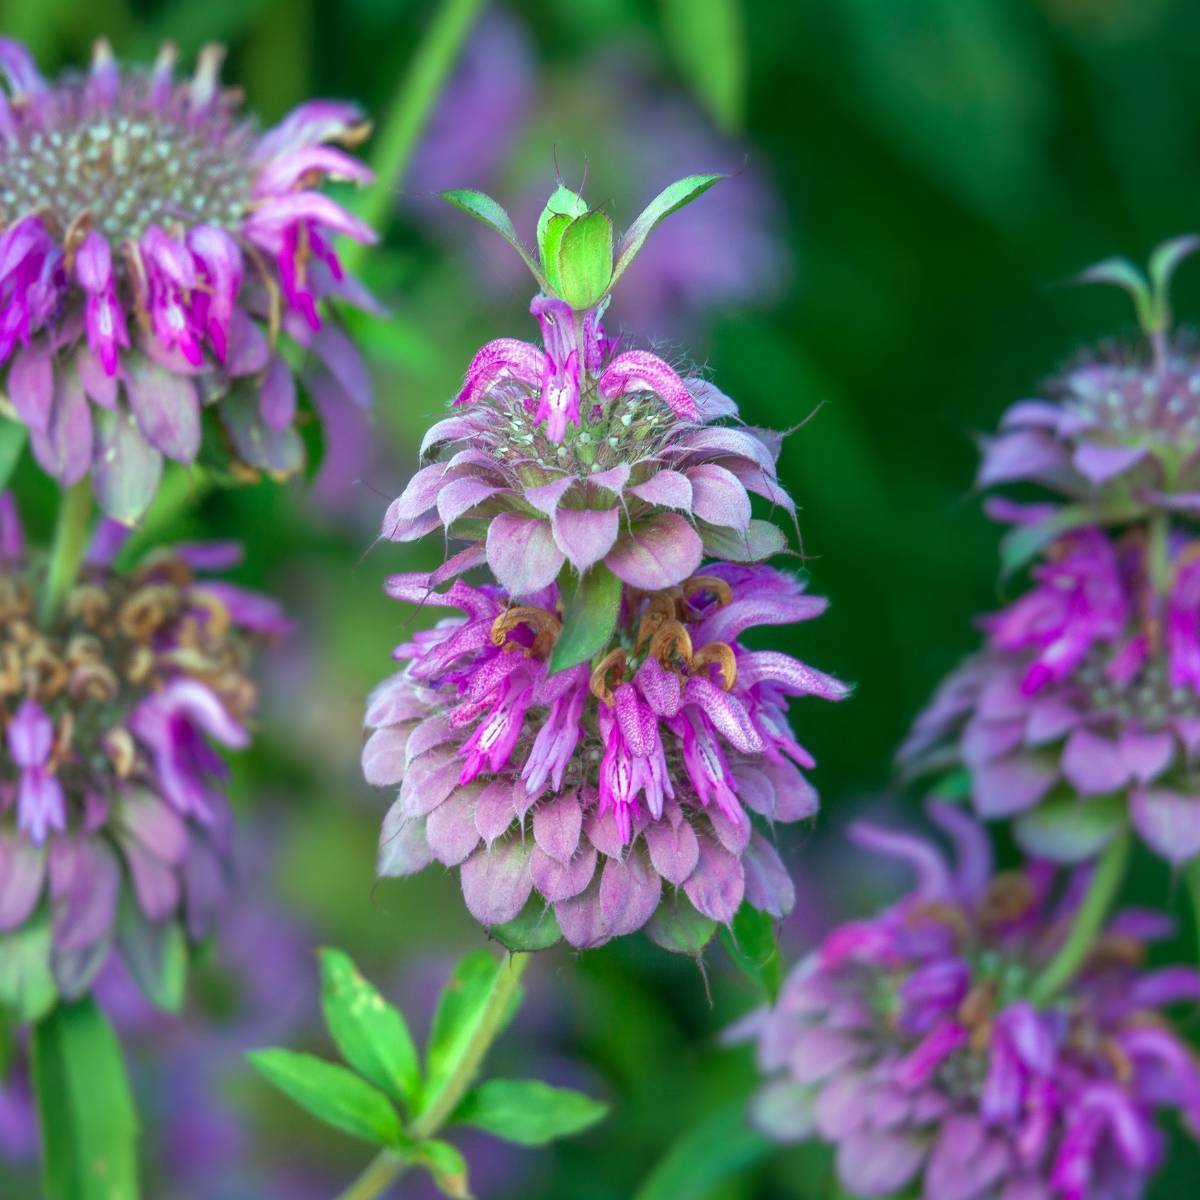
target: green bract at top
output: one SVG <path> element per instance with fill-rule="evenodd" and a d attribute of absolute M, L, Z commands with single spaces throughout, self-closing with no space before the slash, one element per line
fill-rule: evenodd
<path fill-rule="evenodd" d="M 664 218 L 696 199 L 725 176 L 718 174 L 697 174 L 675 181 L 656 196 L 615 244 L 612 220 L 603 212 L 589 208 L 581 196 L 561 184 L 553 191 L 538 220 L 536 232 L 537 259 L 519 238 L 509 214 L 499 203 L 482 192 L 465 189 L 442 192 L 442 198 L 500 234 L 521 256 L 544 294 L 559 297 L 577 311 L 593 308 L 610 293 L 640 250 L 648 235 Z"/>

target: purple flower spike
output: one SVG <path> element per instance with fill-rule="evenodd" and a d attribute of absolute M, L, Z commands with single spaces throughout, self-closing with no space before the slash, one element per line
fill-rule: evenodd
<path fill-rule="evenodd" d="M 767 1082 L 754 1107 L 758 1125 L 777 1140 L 819 1139 L 835 1147 L 840 1187 L 854 1196 L 913 1194 L 932 1200 L 1087 1200 L 1140 1196 L 1161 1163 L 1164 1139 L 1156 1118 L 1171 1109 L 1194 1131 L 1200 1112 L 1200 1064 L 1156 1011 L 1172 1003 L 1194 1001 L 1200 974 L 1188 967 L 1145 972 L 1139 914 L 1117 914 L 1066 993 L 1039 1008 L 1028 1000 L 1030 982 L 1058 950 L 1083 891 L 1070 879 L 1058 887 L 1044 863 L 1031 863 L 1022 873 L 978 874 L 983 832 L 955 811 L 933 807 L 930 813 L 966 853 L 956 869 L 933 844 L 912 835 L 870 830 L 865 838 L 880 851 L 919 865 L 920 884 L 914 893 L 867 920 L 839 927 L 788 978 L 775 1008 L 749 1020 Z"/>
<path fill-rule="evenodd" d="M 28 939 L 23 946 L 40 946 L 45 962 L 30 960 L 28 969 L 51 973 L 59 995 L 73 999 L 86 991 L 113 944 L 119 906 L 123 910 L 121 942 L 135 973 L 156 953 L 138 939 L 160 945 L 170 923 L 185 923 L 190 938 L 205 937 L 229 866 L 231 813 L 221 788 L 226 769 L 216 747 L 244 748 L 257 691 L 246 670 L 252 646 L 287 627 L 273 602 L 196 572 L 228 565 L 238 548 L 228 544 L 159 550 L 128 573 L 118 575 L 112 564 L 127 531 L 115 522 L 102 522 L 76 583 L 50 626 L 40 624 L 34 601 L 45 571 L 41 553 L 27 553 L 15 506 L 5 493 L 0 498 L 0 660 L 7 664 L 0 699 L 0 957 L 11 953 L 5 938 L 19 937 L 45 896 L 51 913 L 50 939 Z M 40 987 L 33 1000 L 53 1002 Z"/>
<path fill-rule="evenodd" d="M 366 131 L 355 107 L 331 102 L 306 103 L 266 134 L 239 113 L 236 95 L 219 87 L 220 48 L 205 49 L 190 83 L 174 80 L 174 50 L 164 50 L 152 72 L 120 69 L 106 43 L 97 43 L 90 74 L 44 81 L 23 46 L 5 40 L 7 95 L 0 91 L 0 171 L 5 178 L 7 226 L 0 226 L 0 366 L 17 415 L 31 430 L 33 451 L 43 468 L 64 484 L 89 474 L 104 511 L 127 524 L 137 521 L 154 496 L 164 457 L 191 463 L 199 452 L 202 415 L 217 422 L 232 463 L 282 478 L 303 466 L 303 444 L 294 427 L 294 382 L 277 342 L 283 332 L 314 353 L 324 414 L 361 403 L 365 372 L 352 343 L 329 330 L 321 311 L 329 298 L 369 305 L 369 298 L 344 272 L 332 244 L 335 235 L 371 242 L 373 233 L 315 187 L 324 180 L 370 181 L 368 168 L 329 142 L 355 145 Z"/>
<path fill-rule="evenodd" d="M 519 915 L 583 948 L 643 927 L 667 948 L 697 952 L 721 922 L 729 922 L 743 900 L 777 917 L 789 909 L 794 895 L 779 856 L 752 818 L 767 824 L 808 819 L 816 811 L 816 796 L 800 771 L 813 763 L 787 727 L 788 696 L 810 693 L 837 700 L 849 694 L 846 686 L 778 653 L 778 670 L 763 671 L 760 652 L 748 650 L 735 638 L 752 624 L 810 619 L 823 608 L 797 581 L 768 567 L 718 564 L 676 586 L 648 593 L 625 592 L 616 631 L 591 663 L 550 674 L 548 660 L 562 631 L 562 599 L 551 581 L 520 605 L 494 586 L 472 587 L 461 581 L 439 593 L 433 576 L 396 575 L 387 588 L 398 600 L 459 609 L 466 614 L 417 633 L 394 654 L 407 665 L 378 687 L 368 703 L 363 768 L 369 783 L 400 790 L 384 821 L 380 841 L 379 874 L 408 875 L 435 861 L 460 868 L 464 897 L 473 916 L 503 938 L 521 940 L 510 923 Z"/>
<path fill-rule="evenodd" d="M 1181 532 L 1169 537 L 1160 579 L 1153 579 L 1147 535 L 1136 528 L 1117 540 L 1100 528 L 1084 528 L 1054 541 L 1032 573 L 1033 586 L 1007 609 L 983 620 L 989 645 L 950 676 L 915 725 L 899 757 L 912 775 L 957 765 L 966 771 L 976 811 L 986 818 L 1017 818 L 1016 833 L 1029 852 L 1070 861 L 1090 857 L 1129 821 L 1154 851 L 1176 865 L 1200 855 L 1200 800 L 1190 779 L 1200 744 L 1200 578 L 1194 546 Z"/>
<path fill-rule="evenodd" d="M 421 468 L 386 512 L 381 533 L 390 540 L 412 541 L 437 528 L 485 549 L 489 568 L 503 587 L 515 597 L 529 596 L 556 579 L 567 562 L 579 574 L 602 562 L 627 585 L 651 591 L 676 585 L 696 571 L 705 555 L 751 563 L 785 550 L 786 537 L 771 521 L 752 517 L 750 496 L 755 493 L 793 518 L 796 508 L 776 477 L 780 436 L 717 421 L 736 416 L 736 406 L 706 381 L 680 378 L 664 361 L 642 350 L 613 355 L 597 310 L 575 314 L 563 300 L 537 296 L 530 307 L 542 331 L 543 348 L 510 338 L 489 342 L 472 359 L 451 416 L 437 423 L 424 438 Z"/>

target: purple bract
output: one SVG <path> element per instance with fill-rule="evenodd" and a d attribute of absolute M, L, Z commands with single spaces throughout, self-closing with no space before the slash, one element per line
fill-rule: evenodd
<path fill-rule="evenodd" d="M 423 439 L 421 468 L 385 515 L 382 536 L 395 541 L 412 541 L 437 528 L 473 545 L 464 562 L 485 560 L 496 579 L 514 597 L 528 596 L 553 583 L 566 563 L 580 573 L 601 562 L 629 586 L 650 590 L 673 587 L 697 571 L 705 555 L 740 562 L 758 561 L 784 549 L 787 538 L 770 522 L 752 517 L 750 493 L 758 494 L 794 517 L 795 507 L 775 475 L 781 435 L 719 421 L 737 416 L 735 404 L 710 384 L 697 378 L 682 379 L 661 358 L 640 349 L 615 354 L 595 311 L 576 315 L 563 301 L 537 296 L 531 309 L 541 325 L 543 347 L 507 338 L 487 344 L 474 358 L 456 402 L 459 411 L 436 424 Z"/>

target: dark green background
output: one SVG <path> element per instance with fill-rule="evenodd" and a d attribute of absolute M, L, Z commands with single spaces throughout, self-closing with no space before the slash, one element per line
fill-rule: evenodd
<path fill-rule="evenodd" d="M 744 5 L 744 77 L 744 128 L 752 166 L 776 181 L 791 264 L 785 295 L 769 308 L 719 313 L 696 329 L 697 350 L 751 422 L 783 427 L 821 411 L 786 443 L 782 472 L 798 503 L 814 590 L 833 598 L 829 614 L 795 634 L 790 649 L 859 685 L 848 704 L 797 706 L 798 733 L 818 758 L 825 831 L 791 837 L 802 905 L 843 913 L 874 901 L 877 873 L 840 849 L 837 828 L 887 789 L 896 742 L 940 676 L 974 643 L 971 616 L 999 602 L 994 538 L 971 491 L 977 433 L 1089 339 L 1130 328 L 1133 312 L 1120 293 L 1063 286 L 1078 268 L 1116 252 L 1142 259 L 1156 242 L 1200 226 L 1200 6 L 1188 0 L 749 0 Z M 238 769 L 243 809 L 262 812 L 279 856 L 282 895 L 321 939 L 347 947 L 385 984 L 481 942 L 448 877 L 432 871 L 416 882 L 373 886 L 373 842 L 383 804 L 356 777 L 360 704 L 410 617 L 378 593 L 384 573 L 432 562 L 437 549 L 370 548 L 371 530 L 306 505 L 301 487 L 212 496 L 185 521 L 186 532 L 244 536 L 252 552 L 243 576 L 281 594 L 302 613 L 300 686 L 275 691 L 259 750 Z M 801 1150 L 760 1162 L 757 1144 L 735 1133 L 751 1076 L 748 1056 L 714 1047 L 716 1032 L 756 997 L 717 950 L 705 973 L 635 942 L 577 958 L 556 950 L 534 966 L 537 1017 L 496 1054 L 501 1068 L 545 1049 L 556 1068 L 613 1100 L 613 1118 L 580 1141 L 515 1157 L 509 1185 L 484 1194 L 561 1199 L 628 1196 L 675 1139 L 709 1118 L 695 1144 L 714 1157 L 707 1185 L 662 1193 L 680 1197 L 825 1197 L 830 1187 L 822 1157 Z M 211 37 L 231 46 L 226 74 L 268 120 L 309 95 L 350 96 L 383 114 L 434 7 L 381 0 L 185 0 L 164 5 L 103 0 L 0 4 L 4 30 L 29 41 L 46 70 L 84 57 L 93 36 L 107 31 L 122 57 L 149 56 L 163 35 L 179 40 L 186 62 Z M 367 274 L 393 315 L 368 331 L 378 379 L 378 420 L 397 448 L 364 488 L 380 510 L 414 466 L 416 438 L 453 389 L 473 348 L 490 336 L 528 336 L 523 295 L 500 301 L 478 288 L 468 261 L 416 219 L 402 194 L 385 245 L 368 260 Z M 570 95 L 598 52 L 650 54 L 665 88 L 693 87 L 652 0 L 549 0 L 508 6 L 532 31 L 547 97 Z M 248 1077 L 232 1083 L 261 1155 L 304 1153 L 344 1180 L 364 1161 L 363 1149 L 321 1132 Z M 604 107 L 547 104 L 520 150 L 526 161 L 594 162 L 589 197 L 625 190 L 597 173 L 621 168 L 602 154 Z M 1200 1157 L 1187 1150 L 1155 1195 L 1193 1195 Z M 1200 312 L 1200 272 L 1185 266 L 1176 289 L 1181 320 Z M 1142 864 L 1144 898 L 1174 904 L 1171 883 Z M 48 523 L 50 491 L 26 468 L 20 486 L 43 496 Z"/>

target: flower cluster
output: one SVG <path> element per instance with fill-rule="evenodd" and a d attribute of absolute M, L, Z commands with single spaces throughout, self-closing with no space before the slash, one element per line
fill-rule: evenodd
<path fill-rule="evenodd" d="M 754 822 L 798 821 L 815 813 L 817 796 L 801 772 L 814 762 L 789 731 L 786 706 L 791 695 L 843 699 L 848 687 L 781 652 L 752 649 L 741 641 L 749 629 L 809 620 L 825 608 L 797 580 L 761 563 L 788 545 L 775 523 L 753 516 L 753 501 L 796 517 L 775 468 L 783 436 L 739 424 L 735 404 L 707 380 L 681 374 L 647 349 L 620 349 L 602 324 L 612 289 L 658 223 L 717 183 L 718 176 L 690 176 L 663 190 L 615 245 L 610 220 L 560 184 L 537 224 L 537 258 L 520 242 L 504 209 L 480 192 L 448 192 L 445 198 L 510 241 L 540 286 L 531 306 L 542 344 L 506 338 L 489 342 L 473 357 L 450 414 L 427 432 L 421 467 L 384 517 L 383 537 L 408 542 L 436 530 L 466 545 L 430 574 L 395 576 L 387 585 L 395 599 L 465 612 L 415 635 L 395 652 L 406 665 L 370 697 L 363 765 L 369 783 L 401 787 L 380 835 L 380 874 L 407 875 L 435 861 L 458 868 L 470 913 L 508 945 L 527 949 L 559 939 L 584 948 L 642 928 L 668 949 L 695 953 L 745 903 L 777 918 L 793 906 L 793 886 L 770 839 Z M 485 566 L 494 582 L 471 585 L 456 577 Z"/>
<path fill-rule="evenodd" d="M 315 402 L 335 420 L 339 406 L 370 402 L 365 369 L 350 340 L 320 313 L 331 296 L 365 305 L 370 299 L 343 271 L 332 243 L 336 234 L 370 242 L 373 233 L 317 187 L 325 179 L 370 180 L 368 169 L 333 143 L 354 146 L 367 130 L 355 105 L 324 101 L 304 103 L 265 134 L 238 114 L 236 95 L 219 87 L 220 48 L 205 48 L 191 81 L 174 80 L 174 48 L 165 47 L 151 70 L 120 69 L 106 43 L 97 44 L 90 73 L 45 81 L 23 45 L 0 38 L 0 67 L 10 92 L 0 92 L 0 356 L 11 413 L 29 427 L 36 459 L 64 486 L 89 475 L 104 511 L 124 522 L 136 521 L 154 497 L 164 458 L 190 464 L 211 441 L 205 457 L 284 476 L 303 463 L 295 379 L 279 338 L 283 331 L 315 357 L 309 375 Z M 218 419 L 206 434 L 203 415 L 210 407 Z"/>
<path fill-rule="evenodd" d="M 786 711 L 789 696 L 845 697 L 846 686 L 780 652 L 748 649 L 739 641 L 748 628 L 809 620 L 825 608 L 792 578 L 765 566 L 714 564 L 675 587 L 649 592 L 625 590 L 615 634 L 591 662 L 551 674 L 547 661 L 563 629 L 563 600 L 553 584 L 515 604 L 499 588 L 455 583 L 445 594 L 433 590 L 430 576 L 398 576 L 389 581 L 388 592 L 406 601 L 458 608 L 467 614 L 418 633 L 395 652 L 407 666 L 377 688 L 368 705 L 364 772 L 374 785 L 401 787 L 381 834 L 380 872 L 408 875 L 433 861 L 459 867 L 466 904 L 483 926 L 504 927 L 527 911 L 548 941 L 561 933 L 573 946 L 592 946 L 643 927 L 668 948 L 699 949 L 718 923 L 730 921 L 742 901 L 778 917 L 792 907 L 792 884 L 772 844 L 750 819 L 752 812 L 768 822 L 801 820 L 816 812 L 816 795 L 801 773 L 813 761 L 788 730 Z M 664 881 L 683 895 L 661 906 Z"/>
<path fill-rule="evenodd" d="M 1117 539 L 1092 526 L 1057 538 L 1032 572 L 1033 586 L 1007 609 L 983 620 L 989 645 L 948 677 L 902 747 L 901 761 L 914 773 L 953 765 L 968 771 L 970 795 L 979 814 L 990 819 L 1017 817 L 1017 833 L 1031 852 L 1080 859 L 1094 853 L 1129 819 L 1154 850 L 1176 864 L 1200 855 L 1200 801 L 1195 788 L 1196 759 L 1200 746 L 1200 557 L 1183 533 L 1173 534 L 1161 551 L 1165 588 L 1155 585 L 1151 545 L 1137 528 Z"/>
<path fill-rule="evenodd" d="M 907 861 L 918 875 L 914 892 L 872 918 L 837 927 L 788 979 L 776 1009 L 751 1018 L 763 1068 L 775 1076 L 757 1099 L 756 1118 L 773 1135 L 787 1139 L 816 1137 L 836 1147 L 840 1185 L 856 1197 L 908 1193 L 929 1200 L 1014 1200 L 1053 1196 L 1068 1200 L 1139 1196 L 1163 1157 L 1164 1136 L 1156 1124 L 1160 1112 L 1175 1111 L 1193 1131 L 1200 1126 L 1200 1065 L 1160 1015 L 1166 1006 L 1200 999 L 1200 973 L 1186 967 L 1143 968 L 1144 946 L 1171 931 L 1167 919 L 1143 910 L 1119 912 L 1096 942 L 1080 976 L 1054 995 L 1039 996 L 1039 974 L 1055 953 L 1080 901 L 1082 876 L 1060 883 L 1052 865 L 1034 861 L 1017 873 L 995 874 L 986 833 L 960 810 L 934 805 L 930 815 L 957 843 L 956 867 L 926 840 L 866 826 L 853 830 L 859 845 Z"/>
<path fill-rule="evenodd" d="M 285 633 L 289 625 L 273 601 L 200 573 L 232 566 L 240 552 L 233 544 L 186 545 L 154 552 L 126 574 L 114 570 L 113 559 L 122 539 L 116 525 L 101 525 L 82 573 L 56 617 L 44 623 L 33 603 L 43 584 L 43 561 L 27 551 L 14 505 L 7 493 L 0 497 L 0 818 L 0 925 L 7 955 L 30 975 L 53 977 L 53 990 L 71 998 L 85 992 L 116 941 L 126 955 L 146 961 L 138 942 L 161 937 L 165 926 L 180 921 L 192 937 L 203 936 L 223 891 L 231 818 L 221 787 L 225 764 L 213 746 L 245 747 L 257 692 L 247 670 L 253 642 Z"/>
<path fill-rule="evenodd" d="M 567 561 L 580 574 L 600 562 L 630 586 L 650 590 L 674 586 L 696 571 L 705 555 L 752 562 L 783 550 L 787 540 L 774 524 L 752 517 L 750 492 L 794 515 L 796 509 L 775 474 L 781 435 L 718 422 L 736 416 L 736 405 L 711 384 L 698 378 L 682 379 L 665 361 L 644 350 L 615 353 L 596 308 L 577 316 L 563 300 L 539 295 L 530 307 L 542 330 L 542 347 L 512 339 L 493 341 L 477 352 L 454 404 L 462 410 L 433 425 L 420 451 L 425 464 L 384 516 L 383 536 L 394 541 L 414 540 L 437 528 L 480 549 L 493 576 L 515 597 L 525 596 L 552 584 Z"/>

